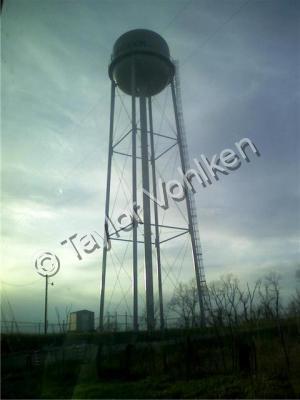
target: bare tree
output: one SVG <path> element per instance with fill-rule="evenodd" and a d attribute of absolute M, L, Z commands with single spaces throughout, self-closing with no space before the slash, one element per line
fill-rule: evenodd
<path fill-rule="evenodd" d="M 275 272 L 270 272 L 264 279 L 263 289 L 259 292 L 261 300 L 261 306 L 264 318 L 272 320 L 276 322 L 279 337 L 283 352 L 285 357 L 287 369 L 289 372 L 289 367 L 290 365 L 288 349 L 284 335 L 281 321 L 283 308 L 281 300 L 280 291 L 280 282 L 281 276 Z"/>
<path fill-rule="evenodd" d="M 300 319 L 300 289 L 298 288 L 296 288 L 296 292 L 292 297 L 289 303 L 287 308 L 289 317 L 290 316 L 295 317 L 298 319 Z M 300 269 L 298 269 L 297 271 L 296 269 L 295 277 L 299 282 L 300 284 Z"/>
<path fill-rule="evenodd" d="M 180 283 L 176 289 L 169 303 L 169 310 L 177 314 L 179 318 L 180 324 L 186 327 L 194 327 L 198 325 L 199 316 L 197 312 L 198 308 L 198 295 L 196 281 L 193 279 L 187 284 Z"/>
<path fill-rule="evenodd" d="M 280 294 L 280 287 L 279 283 L 281 278 L 280 275 L 275 272 L 270 272 L 264 279 L 262 284 L 259 289 L 260 305 L 260 313 L 264 319 L 269 319 L 273 319 L 271 320 L 279 319 L 282 309 L 281 299 Z"/>
<path fill-rule="evenodd" d="M 250 323 L 257 320 L 258 315 L 257 311 L 256 296 L 260 289 L 261 283 L 262 282 L 259 280 L 255 282 L 254 287 L 251 287 L 248 282 L 247 282 L 245 291 L 238 287 L 240 299 L 240 302 L 242 306 L 243 314 L 240 318 L 242 318 L 244 322 Z"/>
<path fill-rule="evenodd" d="M 209 313 L 214 323 L 217 323 L 221 326 L 236 326 L 239 324 L 240 316 L 240 311 L 242 303 L 241 294 L 242 292 L 239 286 L 238 279 L 231 274 L 229 274 L 221 278 L 219 281 L 213 282 L 208 286 L 209 302 Z"/>
<path fill-rule="evenodd" d="M 231 274 L 222 278 L 222 283 L 224 290 L 226 313 L 229 325 L 233 325 L 237 326 L 239 322 L 239 317 L 240 295 L 240 291 L 238 279 Z"/>
<path fill-rule="evenodd" d="M 288 316 L 298 318 L 300 318 L 300 288 L 299 290 L 297 287 L 296 292 L 292 297 L 288 304 L 287 308 Z"/>

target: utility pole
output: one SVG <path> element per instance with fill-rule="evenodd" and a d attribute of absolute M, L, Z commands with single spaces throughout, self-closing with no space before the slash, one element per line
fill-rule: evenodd
<path fill-rule="evenodd" d="M 48 275 L 46 275 L 45 280 L 45 302 L 44 319 L 44 333 L 46 336 L 47 332 L 48 324 L 47 318 L 48 306 Z"/>
<path fill-rule="evenodd" d="M 35 261 L 35 266 L 37 273 L 45 278 L 45 290 L 44 313 L 44 334 L 47 335 L 48 325 L 47 315 L 48 311 L 48 287 L 49 283 L 48 279 L 53 276 L 57 274 L 60 268 L 60 262 L 58 257 L 54 254 L 49 252 L 45 252 L 38 255 Z M 53 281 L 51 284 L 53 287 Z"/>
<path fill-rule="evenodd" d="M 44 316 L 44 333 L 46 336 L 48 329 L 48 285 L 54 286 L 54 284 L 53 282 L 49 283 L 48 281 L 49 277 L 49 275 L 46 275 L 45 278 L 46 283 L 45 284 L 45 299 Z"/>

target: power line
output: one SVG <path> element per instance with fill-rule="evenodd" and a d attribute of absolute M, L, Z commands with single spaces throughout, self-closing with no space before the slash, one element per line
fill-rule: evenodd
<path fill-rule="evenodd" d="M 220 32 L 222 28 L 226 25 L 238 14 L 243 10 L 248 3 L 250 3 L 250 0 L 246 0 L 242 5 L 221 24 L 215 31 L 211 34 L 198 46 L 197 45 L 197 49 L 190 53 L 181 63 L 182 66 L 187 60 L 193 56 L 202 48 L 213 38 Z"/>
<path fill-rule="evenodd" d="M 194 0 L 190 0 L 186 2 L 178 11 L 163 30 L 162 33 L 165 33 L 178 17 L 182 15 L 184 12 L 190 5 Z"/>

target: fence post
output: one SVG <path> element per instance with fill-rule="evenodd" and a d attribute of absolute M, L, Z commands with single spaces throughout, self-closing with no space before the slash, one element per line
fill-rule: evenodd
<path fill-rule="evenodd" d="M 118 315 L 116 311 L 115 313 L 115 331 L 119 330 L 118 329 Z"/>
<path fill-rule="evenodd" d="M 107 328 L 109 331 L 110 321 L 110 314 L 111 313 L 107 312 Z"/>

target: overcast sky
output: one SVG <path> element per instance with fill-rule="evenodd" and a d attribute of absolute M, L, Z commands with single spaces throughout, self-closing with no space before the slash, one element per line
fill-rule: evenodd
<path fill-rule="evenodd" d="M 103 232 L 103 223 L 108 142 L 110 83 L 107 70 L 113 44 L 122 33 L 135 28 L 147 28 L 160 33 L 168 42 L 172 57 L 180 63 L 183 108 L 190 158 L 199 158 L 202 153 L 209 158 L 227 148 L 234 148 L 234 143 L 245 137 L 252 139 L 260 153 L 260 158 L 249 152 L 250 163 L 242 162 L 241 167 L 206 188 L 200 188 L 195 195 L 207 282 L 232 272 L 243 282 L 260 278 L 272 270 L 282 273 L 282 288 L 290 294 L 296 286 L 296 272 L 299 268 L 299 154 L 299 1 L 185 0 L 112 0 L 108 1 L 75 0 L 5 0 L 2 24 L 2 129 L 2 200 L 3 204 L 2 247 L 2 290 L 10 301 L 17 319 L 39 321 L 43 314 L 44 279 L 34 270 L 34 258 L 41 250 L 54 252 L 61 259 L 61 269 L 52 281 L 56 284 L 50 288 L 50 320 L 55 321 L 55 306 L 63 313 L 65 306 L 72 304 L 72 310 L 86 308 L 98 312 L 101 263 L 101 250 L 78 260 L 70 248 L 59 243 L 74 233 Z M 108 282 L 108 295 L 112 293 L 114 282 L 113 273 Z M 166 253 L 166 263 L 172 263 L 171 253 Z"/>

